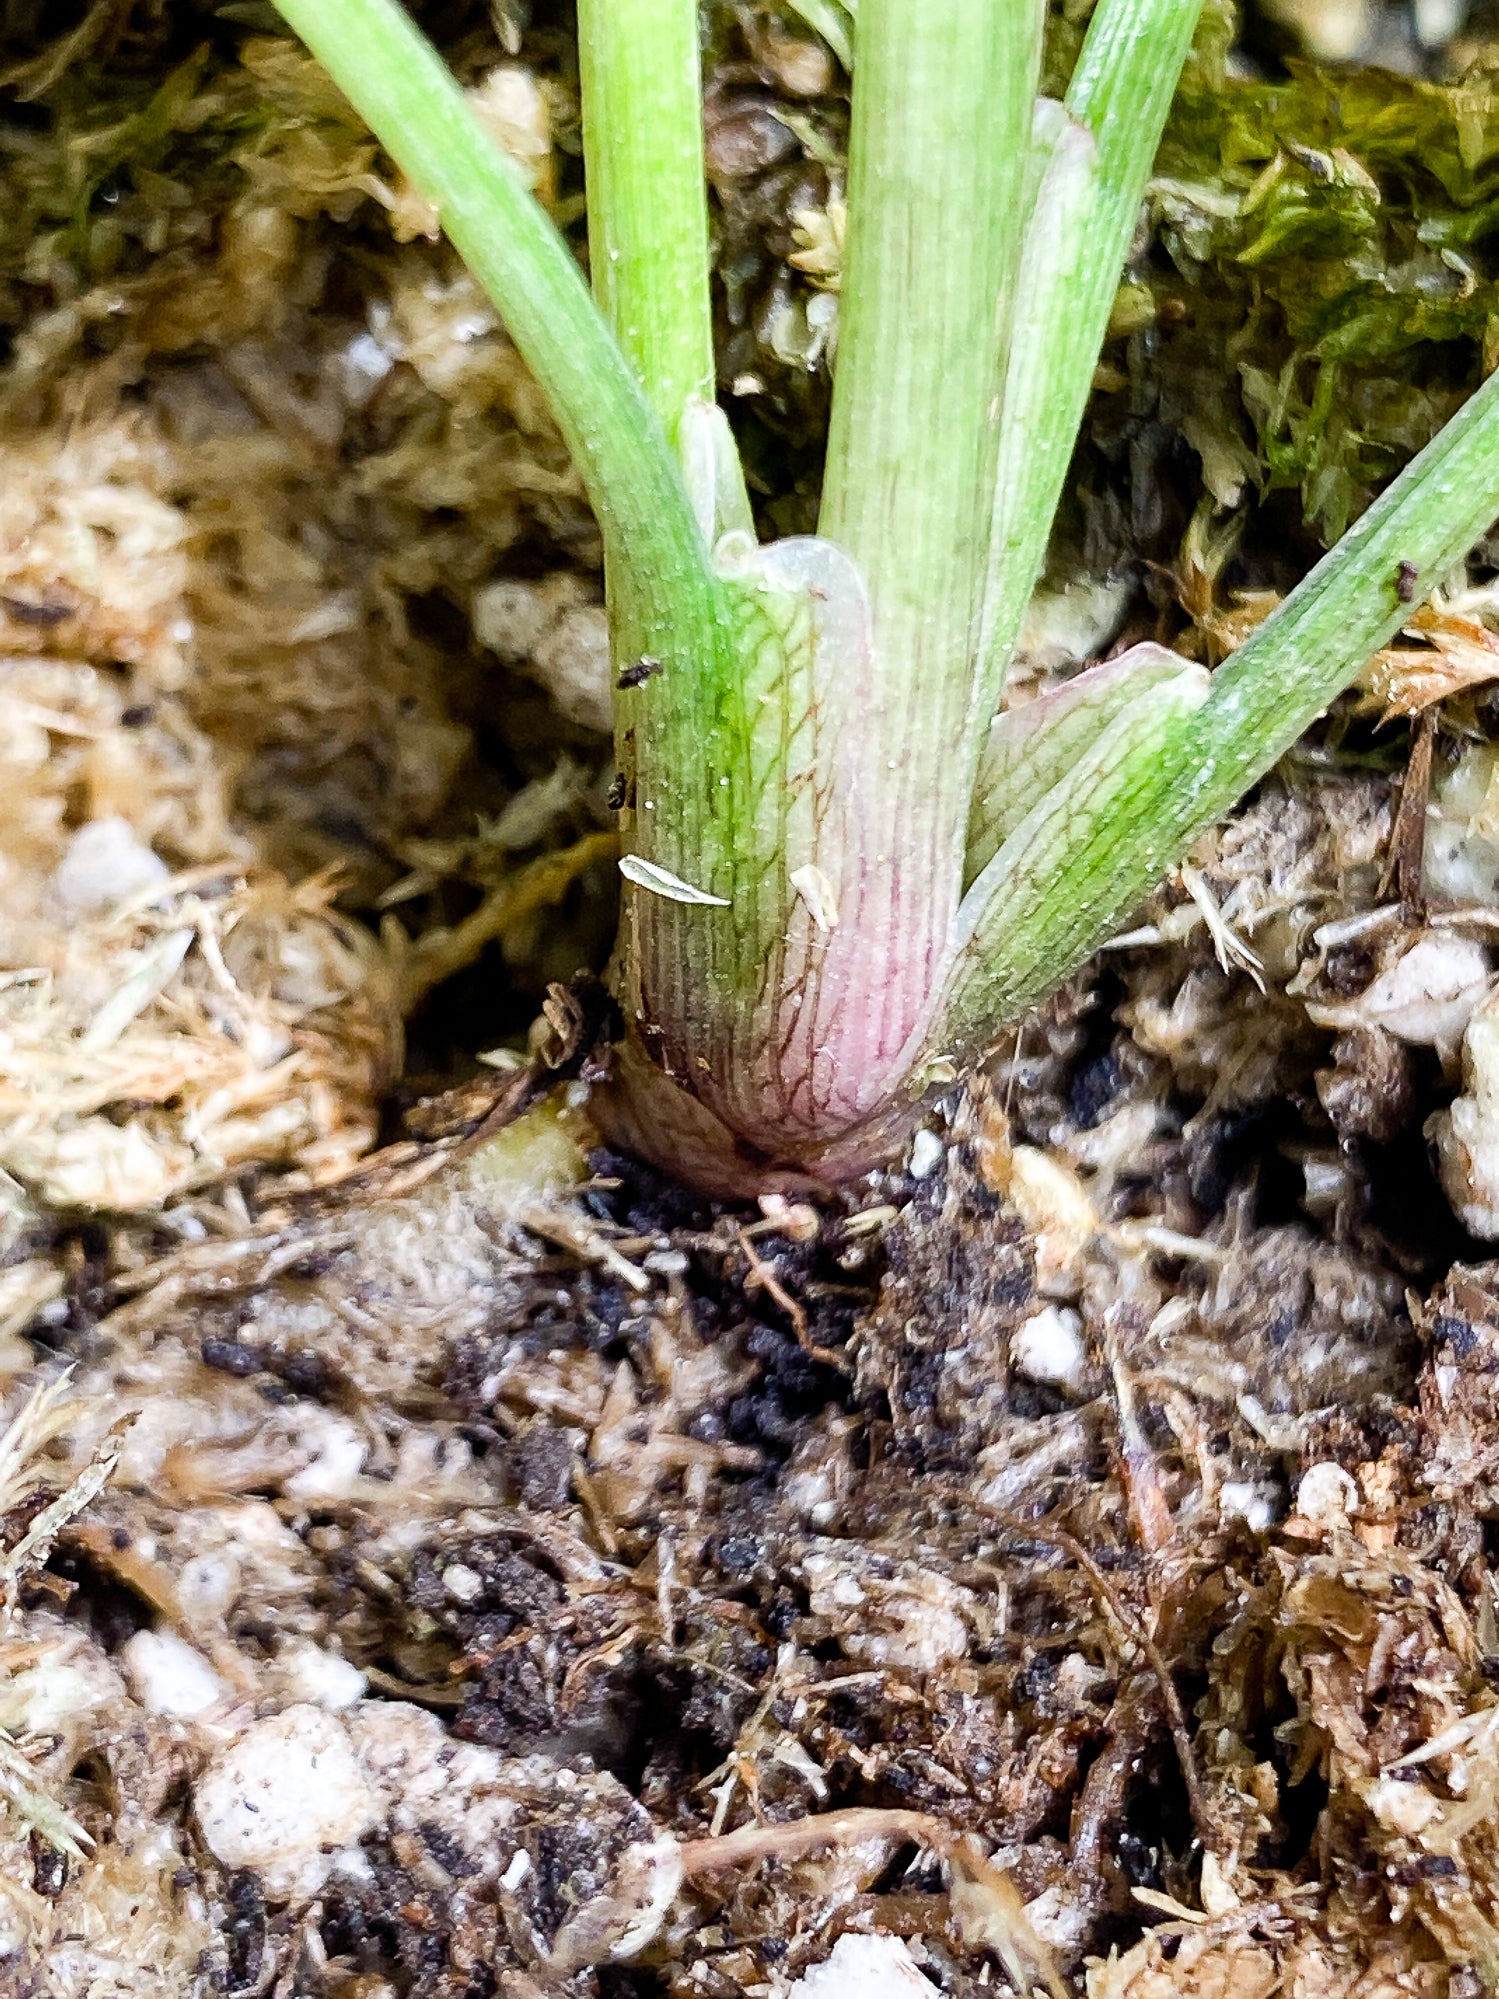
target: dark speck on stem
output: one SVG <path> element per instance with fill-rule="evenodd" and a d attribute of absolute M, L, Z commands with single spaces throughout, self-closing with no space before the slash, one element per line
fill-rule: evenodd
<path fill-rule="evenodd" d="M 649 655 L 643 655 L 636 662 L 622 670 L 618 677 L 617 686 L 619 690 L 624 691 L 637 687 L 663 670 L 661 660 Z"/>

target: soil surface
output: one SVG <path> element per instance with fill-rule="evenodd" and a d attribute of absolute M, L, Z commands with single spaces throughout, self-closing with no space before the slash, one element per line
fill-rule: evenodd
<path fill-rule="evenodd" d="M 613 925 L 607 663 L 593 526 L 533 384 L 410 192 L 259 4 L 108 3 L 0 12 L 0 67 L 16 113 L 0 136 L 0 454 L 0 1992 L 60 1999 L 295 1994 L 317 1999 L 833 1999 L 1005 1993 L 1471 1999 L 1499 1978 L 1499 1097 L 1492 958 L 1499 862 L 1492 550 L 1259 789 L 888 1171 L 824 1203 L 712 1204 L 596 1144 L 586 1106 L 610 1024 L 595 969 Z M 798 7 L 712 9 L 708 112 L 723 373 L 768 528 L 806 523 L 826 402 L 846 78 Z M 1315 546 L 1282 494 L 1213 542 L 1202 436 L 1142 397 L 1163 351 L 1135 325 L 1111 347 L 1082 482 L 1011 698 L 1145 634 L 1218 658 Z M 563 10 L 499 4 L 418 9 L 564 227 L 580 215 L 575 82 Z M 1437 77 L 1481 49 L 1482 19 L 1285 0 L 1244 23 L 1231 63 L 1270 71 L 1295 47 Z M 1472 361 L 1432 337 L 1421 385 L 1438 403 Z M 1130 282 L 1166 284 L 1153 237 Z"/>

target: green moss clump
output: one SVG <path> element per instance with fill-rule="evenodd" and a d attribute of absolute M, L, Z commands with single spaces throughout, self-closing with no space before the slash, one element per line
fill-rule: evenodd
<path fill-rule="evenodd" d="M 1196 448 L 1206 489 L 1220 506 L 1235 505 L 1246 487 L 1298 490 L 1303 516 L 1323 543 L 1334 542 L 1382 483 L 1423 446 L 1499 357 L 1499 66 L 1440 84 L 1379 72 L 1331 73 L 1300 64 L 1282 82 L 1238 78 L 1201 47 L 1178 98 L 1149 195 L 1150 238 L 1142 243 L 1115 317 L 1122 340 L 1108 356 L 1122 379 L 1106 380 L 1094 420 L 1117 431 L 1148 414 Z"/>

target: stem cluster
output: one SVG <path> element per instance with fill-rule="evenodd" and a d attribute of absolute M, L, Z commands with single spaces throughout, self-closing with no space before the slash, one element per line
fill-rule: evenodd
<path fill-rule="evenodd" d="M 1198 829 L 1260 775 L 1408 617 L 1411 574 L 1432 588 L 1499 512 L 1499 391 L 1491 381 L 1214 679 L 1152 646 L 1090 671 L 1019 716 L 1000 713 L 1004 675 L 1037 579 L 1146 181 L 1201 0 L 1099 0 L 1064 102 L 1036 99 L 1044 0 L 859 0 L 836 384 L 818 534 L 758 547 L 729 427 L 714 398 L 697 0 L 578 0 L 594 304 L 563 242 L 468 112 L 463 96 L 395 0 L 276 0 L 440 217 L 545 388 L 599 515 L 617 662 L 651 655 L 652 672 L 625 676 L 617 714 L 627 889 L 618 966 L 631 1037 L 607 1113 L 623 1136 L 725 1188 L 784 1170 L 851 1171 L 887 1141 L 931 1081 L 976 1055 L 1105 938 Z"/>

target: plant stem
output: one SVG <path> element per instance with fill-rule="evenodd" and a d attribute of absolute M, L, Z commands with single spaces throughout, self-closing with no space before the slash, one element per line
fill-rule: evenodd
<path fill-rule="evenodd" d="M 652 402 L 667 437 L 676 445 L 683 411 L 691 397 L 713 399 L 715 372 L 709 285 L 708 223 L 702 137 L 701 72 L 697 0 L 579 0 L 578 23 L 593 294 Z"/>
<path fill-rule="evenodd" d="M 1273 765 L 1411 615 L 1412 605 L 1440 582 L 1499 515 L 1499 374 L 1494 374 L 1229 661 L 1216 672 L 1199 707 L 1164 714 L 1154 751 L 1142 735 L 1113 803 L 1102 798 L 1094 775 L 1058 785 L 1047 840 L 1065 831 L 1056 866 L 1047 867 L 1039 841 L 1028 854 L 1018 834 L 1001 848 L 965 898 L 964 931 L 972 945 L 951 972 L 941 1012 L 957 1055 L 971 1055 L 991 1030 L 1045 996 L 1063 975 L 1106 940 L 1203 827 L 1227 810 Z"/>
<path fill-rule="evenodd" d="M 1065 99 L 1066 127 L 1057 135 L 1028 230 L 1007 381 L 977 686 L 975 728 L 984 731 L 998 707 L 1005 671 L 1042 565 L 1146 183 L 1203 0 L 1099 0 Z"/>
<path fill-rule="evenodd" d="M 874 609 L 874 674 L 864 715 L 847 721 L 898 835 L 889 865 L 900 873 L 890 976 L 924 979 L 932 968 L 961 884 L 963 831 L 975 755 L 965 751 L 978 594 L 985 567 L 999 429 L 999 397 L 1018 257 L 1042 11 L 1035 0 L 861 0 L 850 146 L 849 227 L 833 405 L 819 532 L 853 556 L 868 580 Z"/>
<path fill-rule="evenodd" d="M 1367 660 L 1393 637 L 1499 516 L 1499 377 L 1493 373 L 1291 594 L 1214 675 L 1197 733 L 1198 760 L 1179 796 L 1177 822 L 1192 831 L 1229 808 L 1351 681 Z"/>
<path fill-rule="evenodd" d="M 567 246 L 510 164 L 475 121 L 456 82 L 396 0 L 277 0 L 277 5 L 412 182 L 438 209 L 443 228 L 502 314 L 511 338 L 543 388 L 597 515 L 611 569 L 629 585 L 631 620 L 641 646 L 700 645 L 717 620 L 716 596 L 690 506 L 665 436 L 630 364 L 604 325 Z"/>

